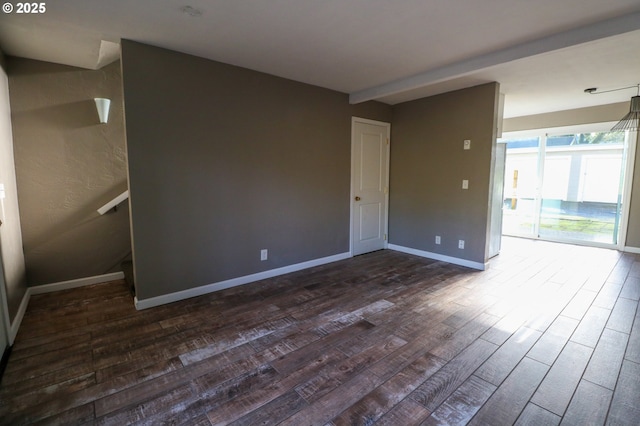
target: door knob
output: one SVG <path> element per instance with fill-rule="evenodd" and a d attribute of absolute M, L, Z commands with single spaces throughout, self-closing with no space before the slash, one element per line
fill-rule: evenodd
<path fill-rule="evenodd" d="M 362 199 L 358 196 L 356 196 L 355 199 L 355 201 L 359 201 Z"/>

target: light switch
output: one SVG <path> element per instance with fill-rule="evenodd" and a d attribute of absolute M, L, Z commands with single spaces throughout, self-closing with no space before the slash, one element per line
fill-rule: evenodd
<path fill-rule="evenodd" d="M 470 150 L 471 144 L 471 140 L 464 140 L 463 146 L 464 150 Z"/>
<path fill-rule="evenodd" d="M 462 189 L 468 189 L 469 187 L 469 181 L 465 179 L 465 180 L 462 181 Z"/>

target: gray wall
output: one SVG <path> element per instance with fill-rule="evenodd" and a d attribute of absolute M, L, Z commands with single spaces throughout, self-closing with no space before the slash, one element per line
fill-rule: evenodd
<path fill-rule="evenodd" d="M 488 215 L 497 118 L 498 83 L 492 83 L 467 89 L 404 103 L 394 106 L 391 152 L 389 238 L 392 244 L 482 263 L 487 260 Z M 471 139 L 471 150 L 463 150 L 464 139 Z M 462 190 L 462 179 L 469 179 L 469 190 Z M 465 240 L 465 250 L 458 249 L 459 239 Z M 442 237 L 441 245 L 435 245 L 435 235 Z"/>
<path fill-rule="evenodd" d="M 15 155 L 23 239 L 29 285 L 45 284 L 98 275 L 119 270 L 121 260 L 130 254 L 130 240 L 128 208 L 126 202 L 119 211 L 101 216 L 95 210 L 126 189 L 126 155 L 124 135 L 120 65 L 115 63 L 95 71 L 18 58 L 8 58 Z M 109 123 L 99 124 L 93 97 L 106 97 L 112 99 Z"/>
<path fill-rule="evenodd" d="M 122 44 L 122 62 L 125 103 L 131 213 L 137 298 L 141 300 L 254 273 L 347 252 L 349 248 L 350 132 L 352 114 L 388 122 L 391 118 L 391 108 L 381 104 L 349 105 L 346 94 L 299 83 L 244 69 L 125 40 Z M 269 260 L 260 262 L 259 251 L 269 249 Z"/>
<path fill-rule="evenodd" d="M 2 265 L 0 272 L 4 271 L 4 280 L 1 279 L 5 284 L 10 322 L 14 320 L 27 288 L 26 283 L 24 256 L 22 246 L 22 241 L 14 159 L 8 80 L 4 67 L 0 67 L 0 181 L 4 186 L 5 198 L 0 200 L 0 219 L 3 223 L 0 227 L 0 249 Z M 0 52 L 0 64 L 4 65 L 4 58 Z"/>

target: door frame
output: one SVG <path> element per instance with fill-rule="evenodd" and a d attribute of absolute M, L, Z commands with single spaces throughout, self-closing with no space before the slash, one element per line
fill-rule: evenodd
<path fill-rule="evenodd" d="M 8 302 L 6 286 L 6 281 L 4 271 L 4 267 L 2 259 L 2 252 L 0 246 L 0 326 L 2 329 L 2 336 L 0 336 L 0 380 L 6 366 L 13 342 L 10 324 L 11 324 L 8 307 Z M 2 222 L 0 219 L 0 227 L 2 226 Z M 0 234 L 0 240 L 1 238 L 1 232 Z"/>
<path fill-rule="evenodd" d="M 351 157 L 350 190 L 349 207 L 350 205 L 349 248 L 350 257 L 354 257 L 353 251 L 354 218 L 354 204 L 355 190 L 354 185 L 355 167 L 354 156 L 355 142 L 355 123 L 370 124 L 385 127 L 387 131 L 387 144 L 386 178 L 385 187 L 386 185 L 384 220 L 384 231 L 385 237 L 383 249 L 387 249 L 389 244 L 388 237 L 389 200 L 389 184 L 390 178 L 389 174 L 390 168 L 390 147 L 391 123 L 379 121 L 358 117 L 352 116 L 351 127 L 351 146 L 350 153 Z"/>

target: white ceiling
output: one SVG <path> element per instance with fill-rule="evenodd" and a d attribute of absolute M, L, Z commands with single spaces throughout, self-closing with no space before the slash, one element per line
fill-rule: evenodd
<path fill-rule="evenodd" d="M 629 90 L 599 95 L 588 95 L 582 92 L 586 87 L 597 87 L 603 90 L 640 84 L 640 0 L 129 0 L 47 0 L 44 14 L 0 13 L 0 47 L 5 54 L 95 69 L 118 58 L 117 43 L 124 38 L 191 54 L 349 93 L 353 102 L 375 99 L 392 104 L 496 80 L 505 94 L 505 117 L 511 117 L 626 101 L 636 92 Z M 194 18 L 181 11 L 187 5 L 203 13 Z"/>

